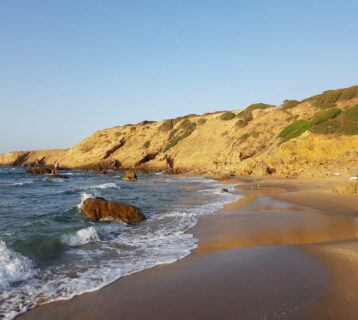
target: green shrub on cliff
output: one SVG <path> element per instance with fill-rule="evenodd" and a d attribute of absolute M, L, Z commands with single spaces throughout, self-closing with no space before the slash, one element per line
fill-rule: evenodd
<path fill-rule="evenodd" d="M 349 100 L 358 97 L 358 86 L 351 86 L 353 87 L 343 89 L 331 90 L 326 91 L 321 94 L 314 96 L 304 100 L 302 101 L 309 101 L 313 103 L 313 105 L 319 108 L 324 109 L 335 107 L 336 107 L 336 103 L 339 101 Z"/>
<path fill-rule="evenodd" d="M 293 100 L 284 100 L 282 105 L 282 109 L 285 110 L 293 108 L 297 106 L 300 102 L 301 101 Z"/>
<path fill-rule="evenodd" d="M 316 113 L 312 119 L 311 122 L 313 125 L 317 125 L 330 119 L 332 119 L 342 112 L 342 110 L 338 108 L 331 108 L 324 111 Z"/>
<path fill-rule="evenodd" d="M 192 131 L 187 131 L 178 136 L 172 138 L 169 143 L 165 148 L 164 151 L 167 151 L 178 144 L 180 141 L 186 138 L 191 135 L 194 130 L 190 130 Z"/>
<path fill-rule="evenodd" d="M 358 104 L 349 109 L 344 111 L 340 113 L 335 117 L 322 122 L 317 125 L 313 127 L 311 131 L 317 134 L 327 134 L 350 135 L 358 135 Z"/>
<path fill-rule="evenodd" d="M 235 118 L 236 116 L 233 112 L 227 111 L 220 115 L 220 120 L 225 121 L 231 120 Z"/>
<path fill-rule="evenodd" d="M 257 103 L 249 106 L 238 114 L 237 116 L 241 118 L 247 122 L 251 121 L 253 119 L 253 115 L 252 113 L 254 110 L 271 108 L 276 106 L 262 103 Z"/>
<path fill-rule="evenodd" d="M 311 128 L 312 126 L 311 122 L 304 120 L 296 120 L 296 121 L 289 125 L 284 129 L 280 132 L 279 137 L 284 139 L 286 141 L 299 136 Z"/>
<path fill-rule="evenodd" d="M 158 130 L 161 132 L 165 132 L 170 131 L 173 127 L 174 126 L 173 121 L 172 119 L 167 119 L 169 120 L 166 120 L 160 125 Z"/>
<path fill-rule="evenodd" d="M 178 144 L 180 141 L 186 138 L 192 134 L 192 133 L 196 128 L 196 123 L 192 123 L 189 119 L 184 119 L 178 126 L 178 127 L 172 130 L 169 135 L 169 142 L 165 148 L 164 151 L 166 151 Z M 178 132 L 181 132 L 181 134 L 177 135 Z"/>
<path fill-rule="evenodd" d="M 197 123 L 197 125 L 201 125 L 205 124 L 207 120 L 204 118 L 200 118 Z"/>

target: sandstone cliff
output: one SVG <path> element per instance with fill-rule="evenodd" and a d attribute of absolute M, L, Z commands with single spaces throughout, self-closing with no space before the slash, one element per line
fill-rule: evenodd
<path fill-rule="evenodd" d="M 48 165 L 58 161 L 61 167 L 73 168 L 132 169 L 147 171 L 168 171 L 178 173 L 202 174 L 215 176 L 226 175 L 264 175 L 314 177 L 330 175 L 338 172 L 345 176 L 358 175 L 358 85 L 347 89 L 331 90 L 302 101 L 285 100 L 281 106 L 275 106 L 263 104 L 254 104 L 243 110 L 197 115 L 190 115 L 158 122 L 143 121 L 137 124 L 116 127 L 99 131 L 68 150 L 59 150 L 20 152 L 0 155 L 0 165 L 30 165 L 40 158 Z"/>

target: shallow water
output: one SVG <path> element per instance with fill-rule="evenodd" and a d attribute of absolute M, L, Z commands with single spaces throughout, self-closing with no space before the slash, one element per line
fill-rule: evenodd
<path fill-rule="evenodd" d="M 0 317 L 11 319 L 37 304 L 60 299 L 67 299 L 78 294 L 98 289 L 123 276 L 161 264 L 173 262 L 188 255 L 197 245 L 197 240 L 187 230 L 196 224 L 198 215 L 213 213 L 226 203 L 237 199 L 236 195 L 219 192 L 223 185 L 215 181 L 196 177 L 188 178 L 157 174 L 139 175 L 139 180 L 135 182 L 125 182 L 120 180 L 120 174 L 102 176 L 96 173 L 76 171 L 64 172 L 70 179 L 57 179 L 41 176 L 30 176 L 25 174 L 23 168 L 0 168 Z M 82 199 L 97 196 L 134 205 L 142 209 L 148 220 L 135 226 L 129 226 L 117 221 L 92 222 L 81 214 L 79 209 Z"/>

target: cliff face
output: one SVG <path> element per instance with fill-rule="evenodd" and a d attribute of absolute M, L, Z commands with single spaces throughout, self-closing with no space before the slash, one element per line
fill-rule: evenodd
<path fill-rule="evenodd" d="M 280 106 L 260 104 L 251 105 L 244 110 L 206 114 L 199 116 L 193 115 L 157 122 L 144 121 L 135 125 L 129 125 L 100 130 L 68 150 L 60 150 L 21 152 L 0 155 L 0 165 L 29 165 L 39 159 L 50 165 L 57 160 L 61 167 L 76 168 L 128 168 L 146 171 L 169 171 L 179 173 L 206 174 L 215 176 L 220 175 L 264 175 L 314 177 L 327 175 L 327 173 L 339 172 L 343 175 L 356 175 L 358 171 L 358 87 L 329 91 L 302 101 L 287 100 Z"/>

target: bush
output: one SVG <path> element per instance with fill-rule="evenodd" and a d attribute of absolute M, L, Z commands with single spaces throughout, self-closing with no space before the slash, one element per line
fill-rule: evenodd
<path fill-rule="evenodd" d="M 324 111 L 316 113 L 312 119 L 311 118 L 311 122 L 313 125 L 317 125 L 330 119 L 332 119 L 342 112 L 342 110 L 338 108 L 331 108 Z"/>
<path fill-rule="evenodd" d="M 198 125 L 202 125 L 206 123 L 207 120 L 204 118 L 200 118 L 197 123 Z"/>
<path fill-rule="evenodd" d="M 358 86 L 354 86 L 352 87 L 343 89 L 333 90 L 326 91 L 321 94 L 314 96 L 304 100 L 305 101 L 309 101 L 313 102 L 314 106 L 323 109 L 331 108 L 336 106 L 336 102 L 340 101 L 349 100 L 358 97 Z"/>
<path fill-rule="evenodd" d="M 247 123 L 244 119 L 239 119 L 235 124 L 236 129 L 239 129 L 244 127 L 248 124 Z"/>
<path fill-rule="evenodd" d="M 147 149 L 147 147 L 148 149 L 150 145 L 150 141 L 146 141 L 143 145 L 143 148 Z"/>
<path fill-rule="evenodd" d="M 174 135 L 175 137 L 175 135 L 179 129 L 177 128 L 172 130 L 171 131 L 169 135 L 169 139 L 171 139 Z"/>
<path fill-rule="evenodd" d="M 304 120 L 296 120 L 296 121 L 289 125 L 284 129 L 280 132 L 279 137 L 280 137 L 287 141 L 293 138 L 295 138 L 299 136 L 312 127 L 312 126 L 311 122 Z"/>
<path fill-rule="evenodd" d="M 139 122 L 138 125 L 144 125 L 154 123 L 156 122 L 154 121 L 142 120 L 144 121 Z"/>
<path fill-rule="evenodd" d="M 165 148 L 164 151 L 168 151 L 171 148 L 175 146 L 182 140 L 186 138 L 191 135 L 194 130 L 190 131 L 188 131 L 178 136 L 173 138 Z"/>
<path fill-rule="evenodd" d="M 186 119 L 184 120 L 180 123 L 179 128 L 185 131 L 187 131 L 194 130 L 196 127 L 196 123 L 192 123 L 190 120 Z"/>
<path fill-rule="evenodd" d="M 164 151 L 166 151 L 175 146 L 179 142 L 187 137 L 192 134 L 192 133 L 196 128 L 196 123 L 192 123 L 189 119 L 184 119 L 177 128 L 174 129 L 170 132 L 169 137 L 169 142 L 167 146 L 165 147 Z M 180 131 L 183 132 L 178 136 L 175 135 Z"/>
<path fill-rule="evenodd" d="M 273 105 L 272 105 L 261 103 L 257 103 L 249 106 L 244 110 L 239 113 L 238 116 L 247 122 L 251 121 L 253 118 L 253 114 L 251 113 L 255 110 L 261 109 L 265 109 L 270 108 L 275 106 Z"/>
<path fill-rule="evenodd" d="M 247 140 L 250 136 L 250 134 L 249 133 L 245 133 L 239 138 L 239 142 L 242 143 Z"/>
<path fill-rule="evenodd" d="M 232 112 L 227 111 L 220 115 L 219 119 L 223 121 L 226 121 L 234 119 L 237 116 Z"/>
<path fill-rule="evenodd" d="M 351 135 L 358 135 L 358 104 L 349 109 L 340 113 L 340 114 L 333 119 L 329 119 L 320 123 L 311 130 L 313 132 L 317 134 L 322 134 L 326 135 L 328 134 Z"/>
<path fill-rule="evenodd" d="M 173 127 L 174 126 L 173 121 L 172 119 L 168 119 L 170 120 L 166 120 L 160 125 L 158 130 L 161 132 L 165 132 L 170 131 Z"/>
<path fill-rule="evenodd" d="M 282 109 L 285 110 L 290 109 L 296 107 L 299 103 L 300 105 L 300 101 L 294 100 L 284 100 L 282 105 Z"/>

